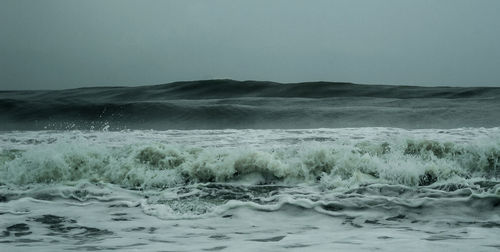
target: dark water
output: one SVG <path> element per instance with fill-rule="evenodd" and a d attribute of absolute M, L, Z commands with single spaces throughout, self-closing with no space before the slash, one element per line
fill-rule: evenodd
<path fill-rule="evenodd" d="M 500 88 L 415 87 L 411 86 L 357 85 L 356 84 L 319 82 L 287 84 L 268 82 L 221 80 L 208 80 L 206 81 L 180 82 L 153 86 L 88 88 L 54 91 L 8 91 L 0 92 L 0 130 L 80 129 L 93 129 L 107 127 L 111 129 L 205 129 L 228 128 L 291 128 L 374 127 L 427 128 L 494 127 L 500 125 Z"/>

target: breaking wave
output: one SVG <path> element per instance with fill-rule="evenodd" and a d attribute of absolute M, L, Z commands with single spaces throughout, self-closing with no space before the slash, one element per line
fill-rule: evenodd
<path fill-rule="evenodd" d="M 392 142 L 375 142 L 364 141 L 349 143 L 328 143 L 314 142 L 291 145 L 264 147 L 241 146 L 225 147 L 202 147 L 160 143 L 150 144 L 129 144 L 118 146 L 100 145 L 84 139 L 79 139 L 72 143 L 42 143 L 25 150 L 15 149 L 5 149 L 0 152 L 0 183 L 16 185 L 66 183 L 84 180 L 94 183 L 111 183 L 127 188 L 165 188 L 190 184 L 211 182 L 226 183 L 294 185 L 303 183 L 320 185 L 326 188 L 349 187 L 353 185 L 382 183 L 394 185 L 417 186 L 438 185 L 442 183 L 465 183 L 469 180 L 496 179 L 500 176 L 500 140 L 491 138 L 488 142 L 474 142 L 458 143 L 416 139 L 404 139 Z"/>

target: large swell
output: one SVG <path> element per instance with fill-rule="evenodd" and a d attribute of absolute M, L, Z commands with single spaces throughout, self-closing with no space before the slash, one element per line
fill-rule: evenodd
<path fill-rule="evenodd" d="M 495 127 L 500 125 L 500 88 L 415 87 L 407 86 L 361 85 L 346 83 L 331 83 L 323 82 L 284 84 L 252 81 L 241 82 L 229 80 L 210 80 L 206 81 L 181 82 L 155 86 L 88 88 L 53 91 L 0 91 L 0 130 L 80 129 L 89 130 L 106 128 L 118 130 L 125 129 L 209 129 L 242 128 L 294 128 L 359 127 L 369 126 L 386 127 L 419 128 Z"/>

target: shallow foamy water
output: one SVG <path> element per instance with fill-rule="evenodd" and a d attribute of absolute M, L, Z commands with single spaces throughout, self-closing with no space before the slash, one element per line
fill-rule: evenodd
<path fill-rule="evenodd" d="M 45 251 L 64 250 L 238 251 L 263 251 L 297 250 L 324 251 L 333 249 L 356 250 L 382 249 L 386 251 L 420 250 L 494 251 L 499 249 L 500 221 L 500 129 L 469 128 L 444 130 L 407 130 L 392 128 L 352 128 L 344 129 L 270 130 L 130 131 L 114 132 L 80 131 L 0 132 L 0 251 L 23 251 L 34 249 Z"/>

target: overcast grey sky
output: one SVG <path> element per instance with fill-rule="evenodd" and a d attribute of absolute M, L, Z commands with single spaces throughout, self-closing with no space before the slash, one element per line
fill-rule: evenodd
<path fill-rule="evenodd" d="M 183 80 L 226 78 L 241 80 L 267 80 L 285 82 L 316 81 L 343 81 L 363 83 L 470 86 L 500 86 L 500 0 L 250 0 L 246 1 L 230 0 L 170 0 L 0 0 L 0 89 L 48 89 L 93 86 L 157 84 Z"/>

